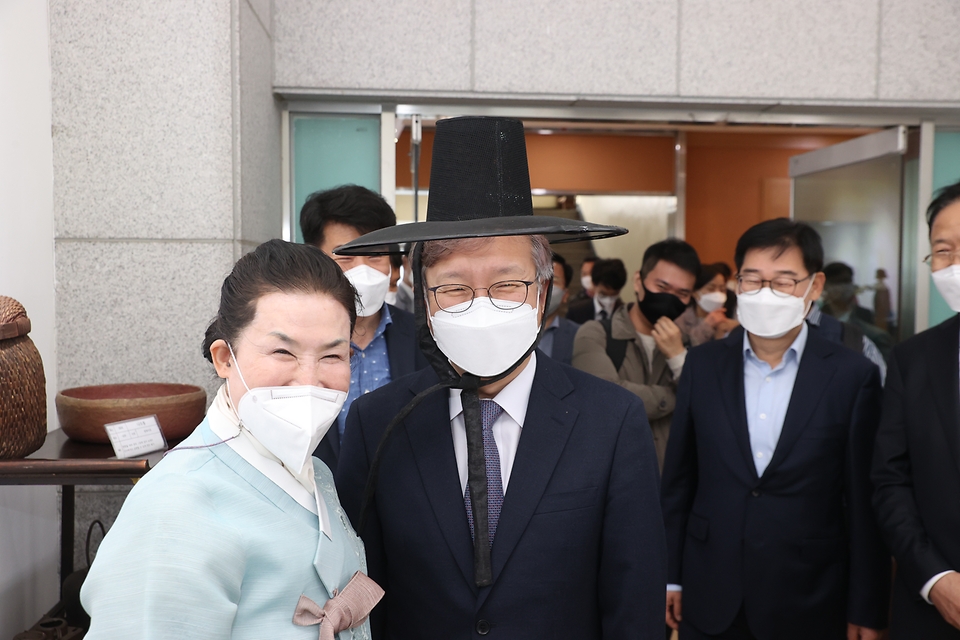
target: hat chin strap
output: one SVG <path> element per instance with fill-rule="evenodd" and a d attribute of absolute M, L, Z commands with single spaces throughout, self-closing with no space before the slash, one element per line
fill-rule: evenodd
<path fill-rule="evenodd" d="M 523 363 L 538 346 L 546 326 L 547 314 L 543 313 L 536 339 L 523 355 L 505 371 L 495 376 L 482 378 L 470 373 L 458 373 L 436 343 L 428 326 L 426 302 L 421 272 L 422 241 L 414 245 L 412 260 L 414 307 L 420 348 L 440 379 L 439 383 L 419 393 L 390 421 L 382 436 L 371 464 L 362 502 L 358 532 L 363 533 L 368 509 L 375 495 L 382 452 L 392 432 L 420 403 L 424 398 L 441 389 L 457 388 L 462 390 L 461 399 L 464 415 L 467 444 L 468 479 L 474 520 L 474 561 L 475 583 L 479 588 L 492 585 L 492 571 L 490 555 L 491 543 L 489 539 L 486 466 L 484 454 L 479 396 L 479 389 L 508 377 Z M 548 308 L 552 295 L 552 288 L 548 286 L 544 309 Z"/>

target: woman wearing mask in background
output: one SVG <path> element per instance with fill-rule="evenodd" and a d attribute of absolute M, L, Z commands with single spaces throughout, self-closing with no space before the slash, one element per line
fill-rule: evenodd
<path fill-rule="evenodd" d="M 225 382 L 200 426 L 135 486 L 103 543 L 84 585 L 81 600 L 92 619 L 87 639 L 156 637 L 190 639 L 317 638 L 341 640 L 369 638 L 369 625 L 363 621 L 383 593 L 366 575 L 363 548 L 340 507 L 330 471 L 310 454 L 338 414 L 350 381 L 350 334 L 356 318 L 356 293 L 335 263 L 315 247 L 271 240 L 240 259 L 222 286 L 219 313 L 206 332 L 202 351 Z"/>
<path fill-rule="evenodd" d="M 695 301 L 676 321 L 677 325 L 689 339 L 692 347 L 723 337 L 739 324 L 736 320 L 728 319 L 725 305 L 727 300 L 726 279 L 721 265 L 717 263 L 703 266 L 696 282 L 693 297 Z"/>

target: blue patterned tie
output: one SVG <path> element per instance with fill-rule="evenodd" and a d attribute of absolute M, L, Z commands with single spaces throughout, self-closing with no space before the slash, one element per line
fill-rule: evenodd
<path fill-rule="evenodd" d="M 482 429 L 487 485 L 488 520 L 489 540 L 492 546 L 504 498 L 499 452 L 492 431 L 492 425 L 504 411 L 494 400 L 480 399 Z M 469 484 L 464 495 L 464 500 L 472 539 L 474 535 L 474 522 Z"/>

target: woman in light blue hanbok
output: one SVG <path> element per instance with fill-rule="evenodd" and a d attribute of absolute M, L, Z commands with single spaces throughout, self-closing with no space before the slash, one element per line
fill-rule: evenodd
<path fill-rule="evenodd" d="M 240 259 L 222 286 L 219 314 L 207 330 L 202 350 L 224 382 L 202 424 L 134 487 L 100 549 L 81 592 L 81 602 L 92 618 L 87 640 L 148 638 L 215 639 L 313 638 L 346 640 L 370 638 L 368 614 L 383 593 L 366 575 L 364 549 L 340 506 L 330 470 L 310 454 L 338 414 L 350 382 L 350 336 L 356 316 L 356 293 L 333 261 L 313 247 L 272 240 Z"/>

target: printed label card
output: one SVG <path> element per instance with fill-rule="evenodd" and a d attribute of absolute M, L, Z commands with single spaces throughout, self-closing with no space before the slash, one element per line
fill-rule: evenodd
<path fill-rule="evenodd" d="M 166 449 L 167 444 L 159 425 L 156 415 L 152 415 L 104 425 L 117 459 L 126 459 L 140 457 L 145 454 Z"/>

